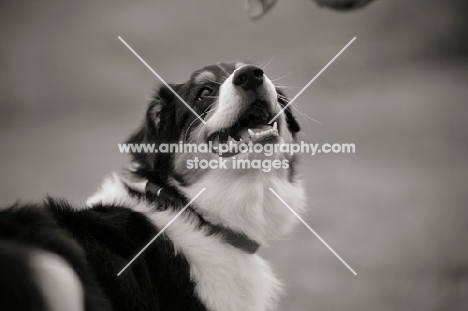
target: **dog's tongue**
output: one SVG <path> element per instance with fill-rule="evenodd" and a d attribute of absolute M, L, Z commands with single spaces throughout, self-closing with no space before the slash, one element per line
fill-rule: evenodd
<path fill-rule="evenodd" d="M 271 129 L 271 127 L 267 125 L 257 125 L 251 128 L 250 128 L 253 132 L 258 133 Z M 247 140 L 250 139 L 250 135 L 248 131 L 249 130 L 248 128 L 244 128 L 239 131 L 239 135 L 243 140 Z"/>

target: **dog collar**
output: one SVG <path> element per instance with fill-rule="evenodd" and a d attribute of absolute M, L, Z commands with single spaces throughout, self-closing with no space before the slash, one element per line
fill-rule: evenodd
<path fill-rule="evenodd" d="M 209 223 L 205 221 L 205 223 L 209 226 L 211 234 L 218 234 L 222 236 L 224 241 L 229 244 L 237 248 L 242 250 L 248 254 L 252 254 L 256 253 L 260 246 L 261 245 L 257 242 L 248 238 L 245 234 L 239 233 L 225 227 L 219 226 Z"/>
<path fill-rule="evenodd" d="M 203 225 L 208 228 L 211 234 L 217 234 L 222 236 L 224 241 L 229 244 L 249 254 L 254 254 L 259 249 L 260 245 L 259 243 L 249 238 L 244 234 L 234 231 L 226 227 L 213 224 L 205 220 L 201 215 L 191 208 L 190 211 L 195 214 L 199 218 Z M 148 181 L 146 184 L 145 191 L 146 195 L 151 195 L 160 198 L 169 199 L 173 198 L 173 192 L 168 188 L 161 187 L 155 184 Z"/>

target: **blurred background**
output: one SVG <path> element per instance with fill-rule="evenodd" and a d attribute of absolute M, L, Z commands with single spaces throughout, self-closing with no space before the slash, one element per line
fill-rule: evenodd
<path fill-rule="evenodd" d="M 0 1 L 0 205 L 9 205 L 20 199 L 24 202 L 41 200 L 46 194 L 63 196 L 80 205 L 98 187 L 102 178 L 129 160 L 116 147 L 140 124 L 146 105 L 146 98 L 160 81 L 116 38 L 121 35 L 167 82 L 184 82 L 194 70 L 207 64 L 223 61 L 256 59 L 259 65 L 269 63 L 265 73 L 272 79 L 290 74 L 276 82 L 292 97 L 356 35 L 357 39 L 300 97 L 295 103 L 301 113 L 320 121 L 321 125 L 296 112 L 303 128 L 300 139 L 312 143 L 355 143 L 357 154 L 301 156 L 301 171 L 306 182 L 309 206 L 305 219 L 358 273 L 355 277 L 301 224 L 289 238 L 261 251 L 285 282 L 286 293 L 279 310 L 468 310 L 468 66 L 468 6 L 464 0 L 379 0 L 364 9 L 345 13 L 321 8 L 309 0 L 283 0 L 260 21 L 252 22 L 245 13 L 243 1 L 214 0 L 184 1 Z"/>

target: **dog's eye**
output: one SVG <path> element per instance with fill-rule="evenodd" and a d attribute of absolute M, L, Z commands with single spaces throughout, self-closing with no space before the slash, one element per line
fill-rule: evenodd
<path fill-rule="evenodd" d="M 201 100 L 213 94 L 214 92 L 214 90 L 210 88 L 206 87 L 204 87 L 198 92 L 197 97 L 197 101 Z"/>

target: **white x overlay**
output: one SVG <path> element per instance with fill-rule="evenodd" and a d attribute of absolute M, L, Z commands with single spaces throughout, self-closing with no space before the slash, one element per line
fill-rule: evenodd
<path fill-rule="evenodd" d="M 193 202 L 197 199 L 200 194 L 206 190 L 206 188 L 203 188 L 192 200 L 183 207 L 183 209 L 178 212 L 176 216 L 174 216 L 172 220 L 167 223 L 156 235 L 156 236 L 145 245 L 137 255 L 135 255 L 133 259 L 116 275 L 119 276 L 137 259 L 154 241 L 172 224 Z"/>
<path fill-rule="evenodd" d="M 279 117 L 279 115 L 285 111 L 312 83 L 334 62 L 351 44 L 356 38 L 355 36 L 334 58 L 318 73 L 292 98 L 288 103 L 288 104 L 283 107 L 276 115 L 276 116 L 272 118 L 269 122 L 269 124 L 270 124 Z"/>
<path fill-rule="evenodd" d="M 357 273 L 339 256 L 322 238 L 294 211 L 272 188 L 268 188 L 288 209 L 306 226 L 323 244 L 341 261 L 354 275 L 357 275 Z"/>
<path fill-rule="evenodd" d="M 200 115 L 195 112 L 185 101 L 169 84 L 165 82 L 159 74 L 155 71 L 140 57 L 138 53 L 136 53 L 119 35 L 119 40 L 144 64 L 155 76 L 159 78 L 159 79 L 165 86 L 169 88 L 180 101 L 185 104 L 185 105 L 200 121 L 206 125 L 207 124 Z"/>
<path fill-rule="evenodd" d="M 352 43 L 356 38 L 355 36 L 346 46 L 339 51 L 332 60 L 328 62 L 326 66 L 309 81 L 269 122 L 270 125 L 274 121 L 318 78 Z M 167 229 L 198 197 L 207 188 L 203 188 L 184 208 L 180 210 L 174 218 L 160 230 L 152 240 L 147 243 L 117 275 L 120 276 L 143 252 Z M 166 83 L 159 74 L 155 71 L 119 36 L 119 40 L 150 70 L 168 89 L 172 91 L 177 98 L 203 123 L 207 124 L 185 101 L 170 85 Z M 322 238 L 275 192 L 272 188 L 268 189 L 293 213 L 316 237 L 340 260 L 354 275 L 358 275 Z"/>

